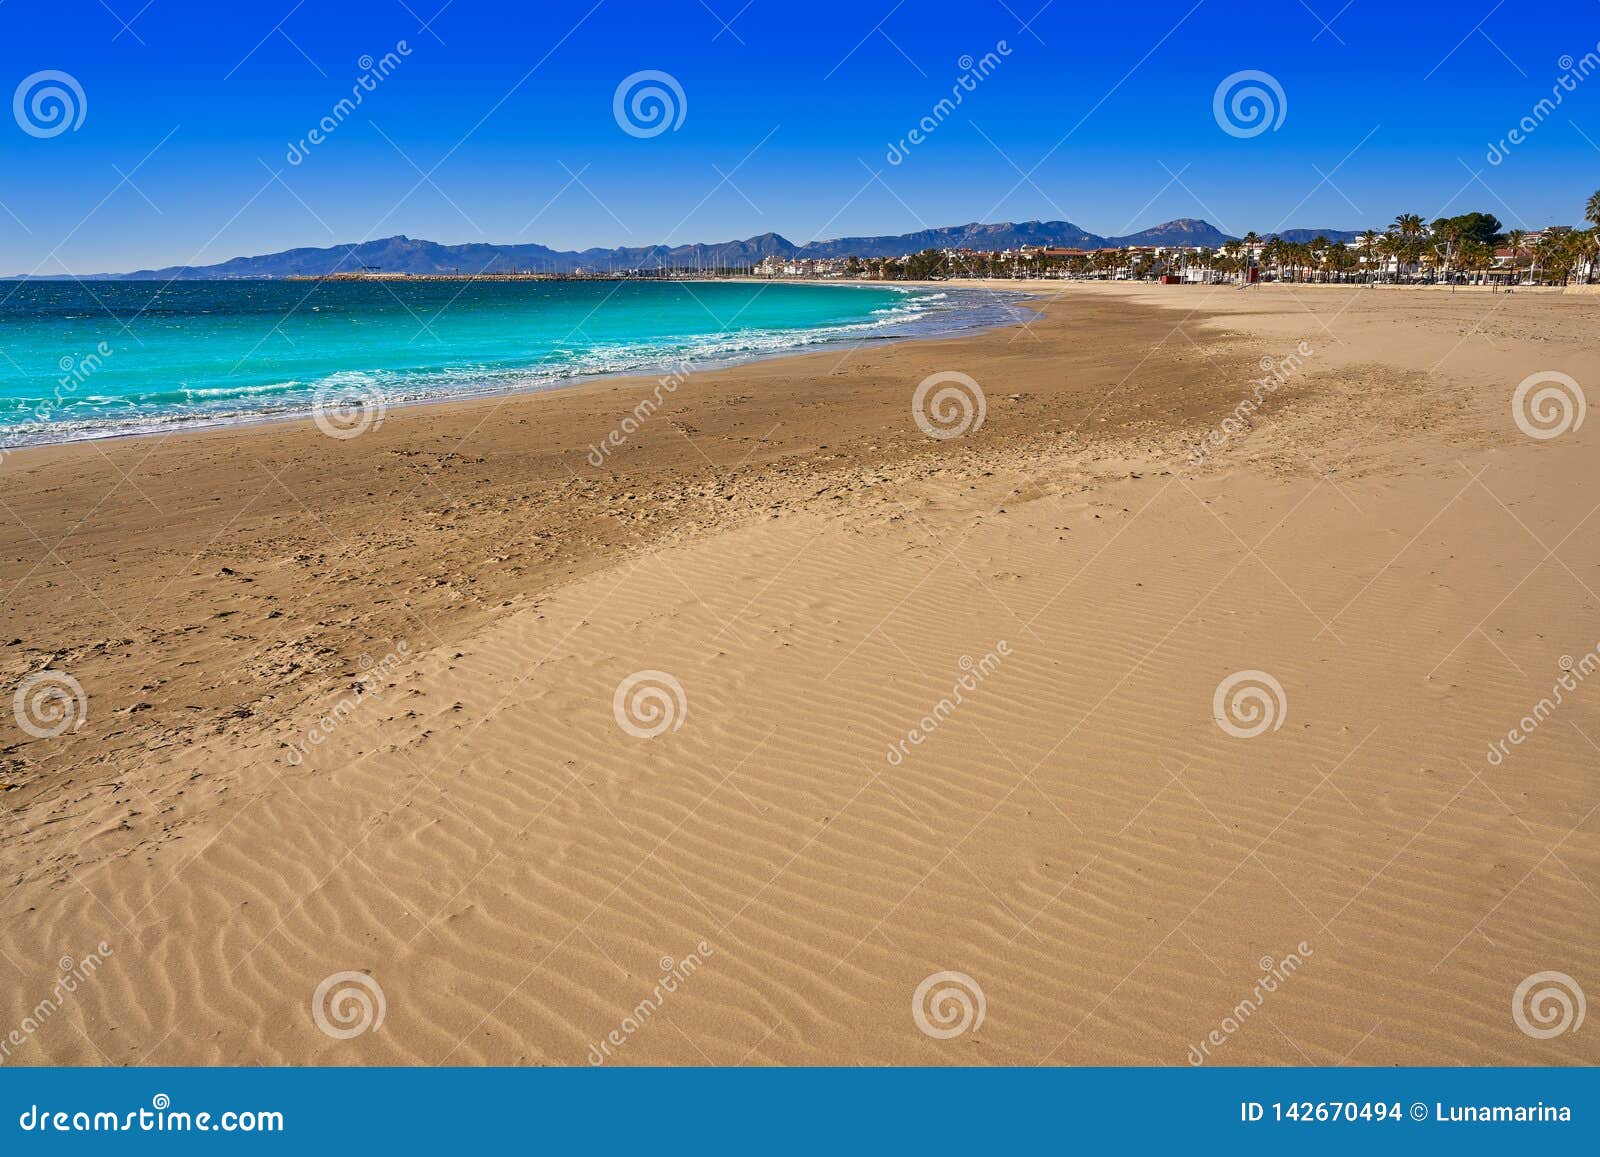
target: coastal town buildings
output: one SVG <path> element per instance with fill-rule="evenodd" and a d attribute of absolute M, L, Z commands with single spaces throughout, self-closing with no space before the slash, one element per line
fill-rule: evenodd
<path fill-rule="evenodd" d="M 753 276 L 774 279 L 860 278 L 869 280 L 1036 279 L 1135 280 L 1172 284 L 1261 283 L 1265 282 L 1454 284 L 1494 286 L 1588 283 L 1600 270 L 1597 231 L 1554 226 L 1539 230 L 1500 230 L 1499 223 L 1487 215 L 1472 214 L 1427 225 L 1414 216 L 1402 216 L 1388 231 L 1305 237 L 1305 231 L 1287 236 L 1253 234 L 1217 245 L 1132 245 L 1094 249 L 1030 245 L 987 251 L 969 249 L 927 250 L 887 257 L 808 258 L 769 256 L 752 268 Z"/>

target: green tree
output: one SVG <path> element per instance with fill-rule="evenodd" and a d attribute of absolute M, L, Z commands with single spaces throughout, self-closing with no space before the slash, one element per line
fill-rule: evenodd
<path fill-rule="evenodd" d="M 1376 273 L 1375 259 L 1377 255 L 1379 243 L 1382 235 L 1370 229 L 1363 232 L 1358 240 L 1362 254 L 1366 261 L 1366 267 L 1370 280 Z"/>
<path fill-rule="evenodd" d="M 910 257 L 906 263 L 906 277 L 915 280 L 937 280 L 949 277 L 949 259 L 944 250 L 928 248 Z"/>
<path fill-rule="evenodd" d="M 1499 239 L 1503 225 L 1492 213 L 1473 212 L 1446 219 L 1454 234 L 1460 240 L 1471 240 L 1487 245 L 1492 245 Z"/>

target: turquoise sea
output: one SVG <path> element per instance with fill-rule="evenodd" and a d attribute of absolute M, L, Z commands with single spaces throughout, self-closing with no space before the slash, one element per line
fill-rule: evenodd
<path fill-rule="evenodd" d="M 0 282 L 0 448 L 306 413 L 315 405 L 369 404 L 375 395 L 387 405 L 483 393 L 545 388 L 596 375 L 691 370 L 813 345 L 899 338 L 1001 324 L 1019 313 L 1015 297 L 973 290 L 714 282 L 183 281 L 172 282 Z"/>

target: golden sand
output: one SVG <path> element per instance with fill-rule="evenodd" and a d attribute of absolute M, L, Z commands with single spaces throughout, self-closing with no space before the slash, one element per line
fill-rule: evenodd
<path fill-rule="evenodd" d="M 597 470 L 587 453 L 654 391 L 653 380 L 609 380 L 551 393 L 392 410 L 378 429 L 341 442 L 302 422 L 19 452 L 2 464 L 0 690 L 44 669 L 71 673 L 88 700 L 81 730 L 35 739 L 2 714 L 0 1031 L 33 1020 L 6 1063 L 271 1064 L 1186 1064 L 1356 1064 L 1597 1063 L 1600 1032 L 1531 1036 L 1513 1014 L 1513 993 L 1531 975 L 1558 970 L 1600 993 L 1600 678 L 1579 686 L 1496 764 L 1487 752 L 1600 643 L 1599 422 L 1536 439 L 1512 421 L 1512 392 L 1529 374 L 1556 369 L 1600 390 L 1595 299 L 1378 289 L 1053 286 L 1036 323 L 979 336 L 833 351 L 691 376 Z M 917 383 L 946 370 L 971 375 L 985 394 L 982 426 L 931 439 L 911 414 Z M 96 967 L 41 1019 L 64 965 Z M 1236 714 L 1213 717 L 1218 688 L 1254 689 Z M 341 986 L 370 1002 L 329 1008 Z"/>

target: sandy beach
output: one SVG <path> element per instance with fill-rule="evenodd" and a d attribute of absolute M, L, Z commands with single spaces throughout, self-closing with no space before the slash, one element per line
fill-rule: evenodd
<path fill-rule="evenodd" d="M 1600 985 L 1600 677 L 1600 496 L 1593 485 L 1600 422 L 1552 431 L 1513 418 L 1518 383 L 1550 370 L 1600 389 L 1600 296 L 1390 289 L 1041 284 L 1036 321 L 980 335 L 836 349 L 691 375 L 628 425 L 655 379 L 609 379 L 557 391 L 397 409 L 360 437 L 333 439 L 307 420 L 13 452 L 0 465 L 1 868 L 0 1033 L 16 1025 L 5 1064 L 1447 1065 L 1600 1063 L 1600 1031 L 1541 1036 L 1523 982 L 1550 971 Z M 12 690 L 42 671 L 67 672 L 83 690 L 82 727 L 36 737 L 12 718 Z M 912 414 L 918 384 L 936 373 L 965 373 L 982 388 L 982 423 L 932 438 Z"/>

